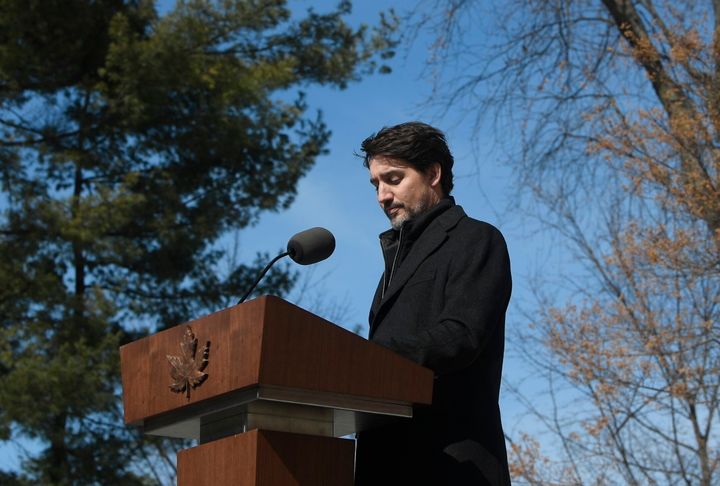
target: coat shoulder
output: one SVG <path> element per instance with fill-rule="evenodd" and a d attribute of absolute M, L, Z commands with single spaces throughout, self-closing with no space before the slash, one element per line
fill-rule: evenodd
<path fill-rule="evenodd" d="M 467 215 L 462 207 L 457 205 L 447 212 L 441 223 L 449 234 L 458 234 L 462 236 L 462 240 L 469 244 L 476 244 L 480 242 L 486 242 L 494 246 L 499 245 L 506 249 L 506 244 L 505 239 L 500 230 L 491 224 L 471 217 Z"/>

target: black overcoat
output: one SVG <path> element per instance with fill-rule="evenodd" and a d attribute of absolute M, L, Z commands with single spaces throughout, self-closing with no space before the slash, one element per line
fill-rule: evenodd
<path fill-rule="evenodd" d="M 498 403 L 504 347 L 504 319 L 511 291 L 510 263 L 505 242 L 499 231 L 489 224 L 472 219 L 450 200 L 443 200 L 433 212 L 431 219 L 412 243 L 387 284 L 387 271 L 378 287 L 370 313 L 370 339 L 433 370 L 435 374 L 432 406 L 415 408 L 414 418 L 358 434 L 356 463 L 356 485 L 502 485 L 509 484 L 507 459 Z"/>

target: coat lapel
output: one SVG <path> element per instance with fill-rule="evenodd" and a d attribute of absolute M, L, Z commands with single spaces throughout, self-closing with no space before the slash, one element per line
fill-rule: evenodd
<path fill-rule="evenodd" d="M 376 291 L 371 309 L 370 336 L 371 337 L 379 321 L 379 317 L 384 308 L 405 285 L 423 261 L 447 239 L 449 232 L 465 214 L 461 206 L 453 206 L 433 220 L 420 237 L 413 245 L 408 254 L 399 267 L 385 293 L 384 297 L 380 297 L 380 287 Z"/>

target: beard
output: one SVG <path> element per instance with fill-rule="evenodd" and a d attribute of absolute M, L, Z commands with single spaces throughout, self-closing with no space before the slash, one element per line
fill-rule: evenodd
<path fill-rule="evenodd" d="M 428 196 L 419 200 L 413 205 L 408 205 L 400 203 L 393 204 L 385 208 L 385 212 L 391 223 L 391 227 L 395 230 L 399 230 L 405 222 L 416 218 L 429 211 L 436 203 L 432 197 Z M 389 212 L 390 210 L 398 207 L 399 211 L 392 215 Z"/>

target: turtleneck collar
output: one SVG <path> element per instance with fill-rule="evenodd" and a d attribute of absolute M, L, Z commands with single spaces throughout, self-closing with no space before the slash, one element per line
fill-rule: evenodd
<path fill-rule="evenodd" d="M 451 196 L 446 196 L 426 212 L 416 218 L 405 221 L 399 230 L 390 229 L 380 234 L 381 244 L 385 247 L 396 243 L 400 233 L 402 231 L 404 241 L 410 243 L 416 240 L 430 223 L 440 214 L 451 207 L 455 205 L 455 199 Z"/>

